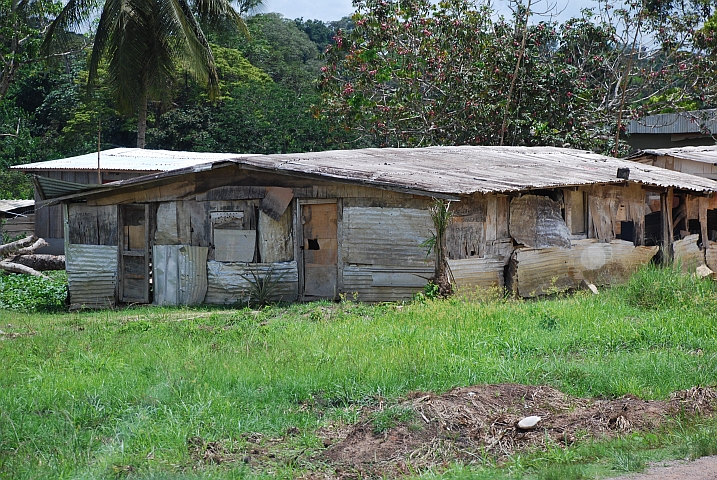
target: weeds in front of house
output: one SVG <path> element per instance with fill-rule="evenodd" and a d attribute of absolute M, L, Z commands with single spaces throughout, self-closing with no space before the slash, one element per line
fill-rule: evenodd
<path fill-rule="evenodd" d="M 249 267 L 249 275 L 243 274 L 239 275 L 249 283 L 248 296 L 248 304 L 254 306 L 264 306 L 270 303 L 280 301 L 280 293 L 281 281 L 286 273 L 285 271 L 278 274 L 274 273 L 274 265 L 272 264 L 264 274 L 259 273 L 258 269 Z"/>
<path fill-rule="evenodd" d="M 679 266 L 664 267 L 651 264 L 635 272 L 630 279 L 625 289 L 625 298 L 628 303 L 637 307 L 649 309 L 682 308 L 699 308 L 713 305 L 717 294 L 717 283 L 710 278 L 701 278 L 697 276 L 682 273 Z"/>
<path fill-rule="evenodd" d="M 547 384 L 575 396 L 666 398 L 674 390 L 717 383 L 716 302 L 707 288 L 686 283 L 677 298 L 699 296 L 702 307 L 686 309 L 680 301 L 661 304 L 635 302 L 634 284 L 602 291 L 600 295 L 577 294 L 544 301 L 515 301 L 503 298 L 469 302 L 458 299 L 426 301 L 402 305 L 390 304 L 368 305 L 350 301 L 234 309 L 194 308 L 135 308 L 122 311 L 79 312 L 50 315 L 1 310 L 0 319 L 0 472 L 8 478 L 65 477 L 169 477 L 194 475 L 227 478 L 246 475 L 300 475 L 308 470 L 327 468 L 317 460 L 307 460 L 324 448 L 316 433 L 321 428 L 337 428 L 360 421 L 363 408 L 394 401 L 412 391 L 443 392 L 453 387 L 485 383 Z M 555 478 L 556 471 L 568 478 L 593 477 L 592 463 L 611 475 L 637 467 L 659 449 L 678 456 L 696 457 L 717 451 L 717 422 L 707 419 L 697 425 L 635 435 L 605 443 L 580 438 L 570 447 L 523 454 L 496 470 L 487 459 L 479 465 L 447 467 L 434 475 L 498 478 L 510 471 L 528 478 Z M 409 414 L 388 406 L 378 424 L 410 423 Z M 188 439 L 202 438 L 202 454 L 192 453 Z M 255 470 L 260 456 L 273 473 Z M 282 451 L 273 451 L 273 438 L 283 438 Z"/>

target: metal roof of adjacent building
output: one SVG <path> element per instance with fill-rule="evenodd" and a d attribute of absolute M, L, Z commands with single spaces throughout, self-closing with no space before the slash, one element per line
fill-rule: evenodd
<path fill-rule="evenodd" d="M 586 151 L 553 147 L 510 147 L 460 146 L 456 147 L 433 147 L 408 149 L 390 148 L 315 152 L 309 153 L 244 156 L 179 170 L 140 177 L 111 183 L 81 194 L 87 196 L 119 188 L 140 186 L 195 172 L 210 170 L 233 164 L 245 168 L 296 176 L 371 186 L 384 189 L 433 196 L 453 196 L 476 193 L 502 193 L 568 186 L 580 186 L 596 184 L 623 184 L 625 180 L 617 177 L 617 168 L 630 168 L 629 181 L 659 188 L 673 187 L 684 190 L 706 193 L 717 192 L 717 182 L 692 175 L 605 156 Z"/>
<path fill-rule="evenodd" d="M 34 200 L 0 200 L 0 212 L 5 213 L 13 212 L 14 210 L 23 209 L 28 209 L 34 206 Z"/>
<path fill-rule="evenodd" d="M 695 111 L 675 113 L 658 114 L 649 116 L 636 120 L 631 120 L 627 127 L 627 131 L 631 134 L 670 134 L 693 133 L 702 133 L 717 132 L 717 109 Z"/>
<path fill-rule="evenodd" d="M 651 149 L 641 150 L 629 156 L 628 159 L 632 160 L 636 160 L 647 155 L 662 156 L 671 156 L 677 158 L 689 160 L 702 163 L 717 165 L 717 145 L 713 146 L 694 146 L 673 148 L 657 149 Z"/>
<path fill-rule="evenodd" d="M 186 152 L 132 148 L 116 148 L 100 152 L 100 169 L 106 171 L 160 172 L 185 168 L 200 164 L 233 158 L 240 156 L 236 154 L 196 152 Z M 88 154 L 56 160 L 14 166 L 13 169 L 29 172 L 62 170 L 63 171 L 96 171 L 98 167 L 98 155 L 96 151 Z"/>

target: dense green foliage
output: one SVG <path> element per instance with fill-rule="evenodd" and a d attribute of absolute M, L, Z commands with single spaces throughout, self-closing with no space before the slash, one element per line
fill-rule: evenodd
<path fill-rule="evenodd" d="M 67 288 L 67 277 L 64 271 L 58 272 L 46 272 L 50 279 L 26 275 L 11 274 L 0 271 L 0 310 L 4 309 L 18 311 L 45 312 L 59 312 L 66 308 Z"/>
<path fill-rule="evenodd" d="M 712 78 L 701 74 L 697 83 L 694 76 L 707 56 L 698 57 L 690 51 L 694 31 L 711 11 L 712 2 L 601 2 L 599 6 L 561 24 L 532 18 L 531 2 L 517 2 L 512 18 L 498 18 L 490 8 L 468 0 L 431 1 L 425 0 L 364 0 L 356 2 L 355 29 L 339 35 L 337 42 L 329 48 L 320 83 L 323 94 L 323 112 L 338 119 L 344 127 L 359 130 L 363 136 L 380 145 L 409 147 L 441 144 L 548 145 L 580 147 L 613 154 L 624 153 L 620 135 L 627 120 L 650 113 L 705 105 Z"/>
<path fill-rule="evenodd" d="M 97 477 L 130 473 L 142 479 L 197 475 L 232 478 L 250 473 L 250 467 L 239 462 L 212 466 L 196 463 L 189 457 L 187 439 L 194 437 L 243 445 L 249 432 L 275 437 L 296 428 L 274 470 L 263 474 L 295 477 L 306 470 L 324 467 L 307 459 L 322 448 L 316 429 L 356 421 L 361 406 L 383 401 L 393 406 L 396 398 L 414 390 L 439 392 L 461 385 L 508 382 L 550 385 L 572 395 L 614 397 L 630 394 L 646 398 L 664 398 L 677 389 L 717 383 L 717 353 L 716 288 L 707 281 L 684 276 L 673 282 L 673 271 L 646 271 L 626 286 L 600 292 L 535 302 L 495 300 L 474 303 L 458 300 L 421 302 L 407 305 L 313 304 L 263 308 L 259 311 L 149 308 L 34 316 L 2 309 L 0 390 L 0 478 Z M 604 445 L 581 442 L 531 457 L 517 456 L 506 465 L 510 473 L 558 468 L 582 471 L 581 462 L 604 461 L 622 472 L 645 457 L 640 451 L 673 444 L 671 456 L 698 455 L 715 451 L 715 442 L 706 441 L 717 427 L 707 420 L 695 431 L 689 422 L 670 432 L 645 432 Z M 674 298 L 690 298 L 697 306 L 686 309 L 682 300 L 656 303 L 636 297 L 636 290 L 647 284 L 662 291 L 677 288 Z M 384 429 L 408 417 L 400 408 L 390 408 L 375 417 L 375 428 Z M 493 474 L 456 466 L 453 475 Z"/>
<path fill-rule="evenodd" d="M 469 0 L 358 1 L 356 15 L 331 22 L 301 19 L 289 20 L 274 12 L 246 17 L 247 38 L 231 26 L 240 19 L 210 16 L 203 0 L 185 3 L 196 8 L 184 31 L 190 43 L 211 45 L 214 61 L 203 68 L 180 53 L 183 48 L 174 34 L 165 56 L 134 55 L 152 61 L 152 71 L 137 63 L 121 96 L 119 64 L 112 60 L 117 44 L 111 19 L 123 19 L 116 2 L 108 5 L 107 17 L 97 21 L 107 35 L 77 35 L 65 30 L 96 6 L 86 2 L 71 2 L 59 17 L 60 4 L 45 0 L 0 4 L 1 53 L 7 60 L 0 81 L 0 196 L 28 197 L 31 184 L 19 176 L 4 173 L 9 166 L 85 153 L 94 150 L 99 136 L 103 148 L 136 145 L 139 125 L 134 102 L 143 95 L 136 80 L 142 76 L 156 99 L 146 107 L 147 145 L 154 148 L 250 153 L 280 153 L 374 146 L 412 146 L 442 144 L 493 144 L 573 146 L 611 154 L 625 153 L 624 122 L 651 113 L 713 107 L 716 103 L 715 0 L 672 2 L 604 0 L 577 18 L 558 23 L 536 15 L 533 3 L 517 2 L 513 14 L 502 18 L 480 3 Z M 157 34 L 171 21 L 158 14 L 169 3 L 132 0 L 141 22 L 125 31 L 144 46 L 161 37 L 139 36 L 140 32 Z M 68 48 L 46 63 L 40 48 L 43 31 L 55 17 L 54 32 Z M 257 3 L 251 0 L 238 3 L 244 11 Z M 210 81 L 209 94 L 202 80 Z M 88 82 L 97 86 L 88 93 Z"/>

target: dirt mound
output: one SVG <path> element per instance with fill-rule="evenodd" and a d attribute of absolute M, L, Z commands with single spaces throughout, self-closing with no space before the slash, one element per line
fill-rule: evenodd
<path fill-rule="evenodd" d="M 447 465 L 456 461 L 469 464 L 482 461 L 487 455 L 500 460 L 519 451 L 540 450 L 552 445 L 563 446 L 584 438 L 610 437 L 633 431 L 654 429 L 666 419 L 679 413 L 710 415 L 717 406 L 717 392 L 709 388 L 697 387 L 674 393 L 670 401 L 647 401 L 631 396 L 610 400 L 573 398 L 548 386 L 534 386 L 503 384 L 458 388 L 441 395 L 415 393 L 390 409 L 366 411 L 363 420 L 346 433 L 324 431 L 324 444 L 332 444 L 322 455 L 322 459 L 332 466 L 337 477 L 349 477 L 366 475 L 397 476 L 429 467 Z M 533 429 L 523 429 L 518 426 L 520 419 L 538 415 L 540 419 Z"/>

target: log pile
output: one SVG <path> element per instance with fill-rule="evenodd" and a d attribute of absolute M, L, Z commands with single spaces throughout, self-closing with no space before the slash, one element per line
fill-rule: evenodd
<path fill-rule="evenodd" d="M 0 270 L 3 270 L 14 273 L 25 274 L 47 278 L 41 271 L 54 270 L 61 270 L 65 269 L 65 257 L 63 256 L 33 254 L 38 249 L 49 245 L 44 239 L 33 236 L 28 236 L 26 238 L 2 245 L 0 245 Z"/>

